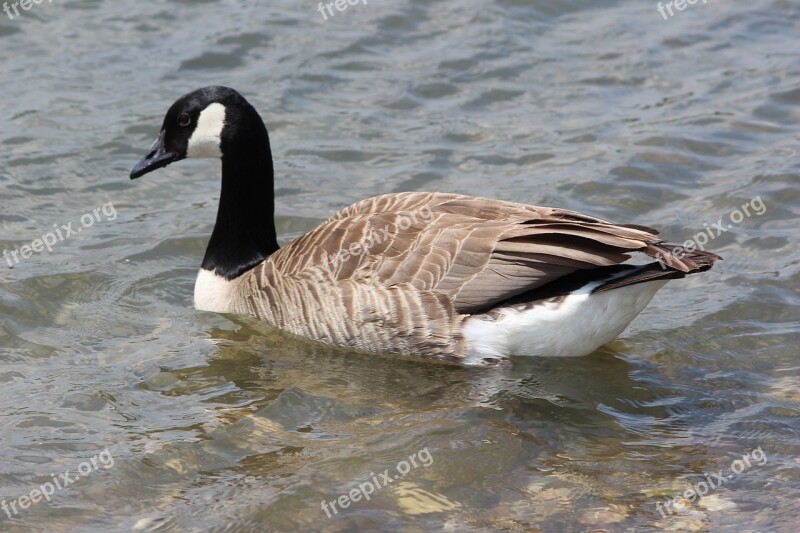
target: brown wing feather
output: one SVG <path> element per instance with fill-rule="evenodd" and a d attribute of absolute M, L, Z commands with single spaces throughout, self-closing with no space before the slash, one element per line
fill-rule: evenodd
<path fill-rule="evenodd" d="M 359 202 L 339 212 L 324 223 L 277 253 L 270 259 L 278 270 L 289 275 L 299 275 L 307 269 L 328 268 L 339 279 L 371 280 L 388 286 L 405 283 L 422 290 L 431 290 L 448 295 L 459 312 L 470 313 L 551 282 L 578 269 L 614 265 L 628 260 L 630 252 L 641 251 L 653 255 L 670 252 L 658 246 L 657 231 L 643 226 L 622 226 L 570 211 L 453 194 L 435 193 L 402 193 L 376 197 Z M 684 272 L 692 267 L 675 259 L 672 266 Z"/>

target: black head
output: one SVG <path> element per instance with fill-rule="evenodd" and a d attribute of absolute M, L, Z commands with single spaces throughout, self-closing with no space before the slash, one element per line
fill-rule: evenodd
<path fill-rule="evenodd" d="M 234 152 L 243 139 L 257 137 L 262 143 L 261 134 L 266 134 L 266 129 L 258 113 L 236 90 L 221 86 L 209 86 L 189 93 L 178 99 L 167 111 L 159 136 L 146 155 L 131 171 L 130 178 L 134 179 L 185 158 L 202 157 L 222 158 L 226 153 Z"/>

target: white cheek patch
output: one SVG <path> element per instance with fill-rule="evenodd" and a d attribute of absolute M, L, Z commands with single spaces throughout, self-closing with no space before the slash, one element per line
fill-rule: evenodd
<path fill-rule="evenodd" d="M 226 112 L 226 108 L 220 103 L 213 103 L 206 108 L 200 113 L 197 125 L 191 137 L 188 142 L 187 157 L 221 157 L 220 138 L 224 125 Z"/>

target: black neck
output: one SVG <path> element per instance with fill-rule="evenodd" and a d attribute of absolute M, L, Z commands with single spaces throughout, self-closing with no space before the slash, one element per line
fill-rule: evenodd
<path fill-rule="evenodd" d="M 202 268 L 216 273 L 229 280 L 237 277 L 254 267 L 278 249 L 274 219 L 274 175 L 269 141 L 266 129 L 259 117 L 248 131 L 246 138 L 232 139 L 230 143 L 222 143 L 222 186 L 216 223 L 206 250 Z"/>

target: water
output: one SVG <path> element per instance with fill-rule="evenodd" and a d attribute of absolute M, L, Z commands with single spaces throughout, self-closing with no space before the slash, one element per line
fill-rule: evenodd
<path fill-rule="evenodd" d="M 35 4 L 12 21 L 0 14 L 0 149 L 0 249 L 16 250 L 65 224 L 82 230 L 13 265 L 0 261 L 0 496 L 18 512 L 0 512 L 0 531 L 10 531 L 795 531 L 800 517 L 798 351 L 800 64 L 797 43 L 800 9 L 795 1 L 697 2 L 664 21 L 654 2 L 557 0 L 369 1 L 323 19 L 315 2 L 58 1 Z M 277 223 L 284 243 L 357 199 L 392 191 L 443 190 L 566 207 L 620 222 L 654 225 L 673 242 L 693 238 L 721 219 L 728 229 L 705 245 L 726 258 L 713 271 L 668 285 L 622 337 L 589 357 L 573 360 L 517 360 L 508 368 L 476 370 L 346 353 L 287 336 L 249 319 L 193 311 L 193 281 L 212 226 L 219 192 L 219 164 L 209 161 L 184 162 L 131 183 L 126 174 L 154 139 L 166 108 L 181 94 L 207 84 L 228 84 L 242 91 L 266 118 L 276 159 Z M 384 472 L 396 476 L 398 465 L 406 474 L 328 516 L 320 502 L 331 502 Z M 82 469 L 86 475 L 23 510 L 31 491 Z M 709 493 L 678 511 L 656 506 L 694 486 Z M 716 489 L 700 487 L 720 471 L 733 479 Z"/>

